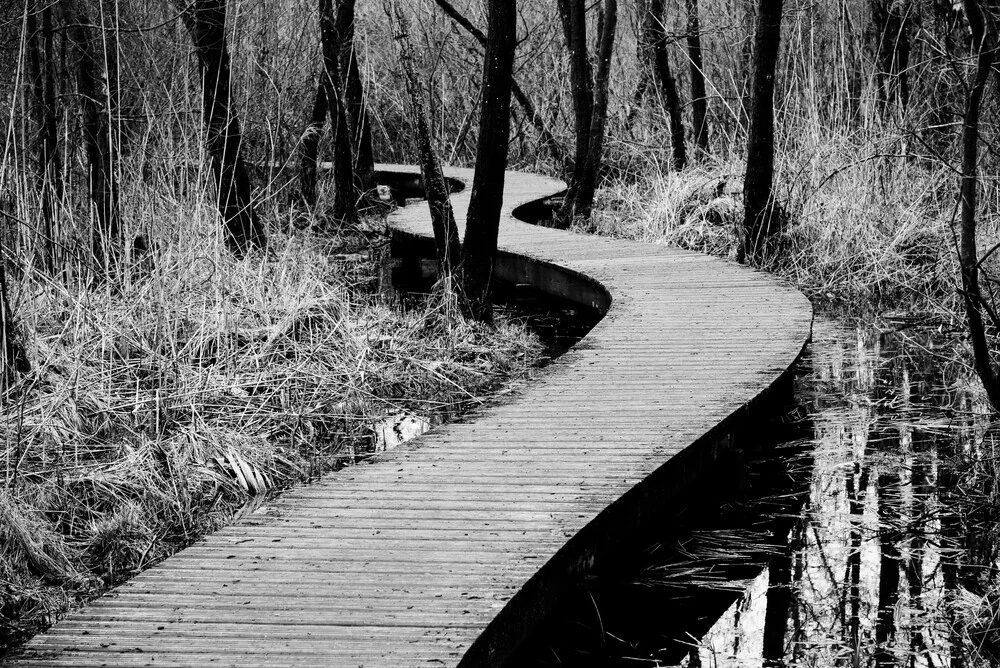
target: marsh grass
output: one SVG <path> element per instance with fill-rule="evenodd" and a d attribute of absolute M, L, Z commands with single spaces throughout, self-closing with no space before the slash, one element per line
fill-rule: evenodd
<path fill-rule="evenodd" d="M 763 267 L 791 281 L 817 303 L 860 310 L 884 311 L 919 303 L 923 307 L 947 308 L 954 303 L 958 272 L 952 227 L 958 181 L 950 165 L 901 150 L 898 137 L 886 139 L 881 133 L 785 129 L 776 160 L 776 195 L 789 215 L 789 224 L 780 234 L 778 251 Z M 673 245 L 732 259 L 736 256 L 736 231 L 743 218 L 742 185 L 745 164 L 735 149 L 680 172 L 666 170 L 658 160 L 644 164 L 638 178 L 609 180 L 598 193 L 598 209 L 591 221 L 577 229 L 587 232 Z M 985 206 L 980 227 L 980 248 L 989 248 L 998 240 L 996 217 Z M 996 184 L 987 184 L 987 197 L 992 197 Z"/>
<path fill-rule="evenodd" d="M 34 371 L 3 390 L 0 420 L 0 647 L 12 645 L 44 626 L 70 606 L 151 565 L 278 491 L 374 453 L 378 427 L 399 414 L 439 424 L 526 376 L 540 354 L 540 344 L 521 327 L 502 322 L 495 330 L 463 322 L 437 303 L 403 313 L 371 290 L 376 268 L 366 240 L 351 230 L 276 232 L 287 224 L 273 220 L 270 252 L 264 257 L 234 258 L 222 251 L 214 210 L 198 197 L 186 201 L 163 198 L 148 211 L 157 259 L 146 273 L 135 272 L 117 285 L 90 281 L 64 283 L 30 270 L 22 275 L 14 294 Z M 370 219 L 367 232 L 377 238 L 383 221 Z"/>

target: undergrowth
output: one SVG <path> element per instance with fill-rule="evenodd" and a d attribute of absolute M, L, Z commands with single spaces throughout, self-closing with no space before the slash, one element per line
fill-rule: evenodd
<path fill-rule="evenodd" d="M 385 432 L 403 421 L 425 425 L 442 421 L 526 376 L 540 355 L 540 344 L 520 326 L 501 322 L 496 330 L 469 323 L 434 304 L 404 313 L 370 291 L 376 270 L 369 253 L 350 247 L 350 238 L 304 231 L 271 235 L 269 256 L 237 260 L 222 251 L 210 202 L 157 212 L 156 261 L 148 273 L 117 284 L 79 283 L 75 288 L 34 273 L 21 277 L 16 297 L 34 370 L 0 396 L 0 459 L 4 477 L 0 495 L 0 653 L 50 623 L 61 612 L 158 561 L 251 508 L 264 497 L 386 447 Z"/>
<path fill-rule="evenodd" d="M 923 157 L 903 140 L 880 132 L 841 132 L 796 127 L 784 129 L 776 156 L 775 189 L 777 199 L 789 214 L 790 224 L 779 234 L 778 251 L 763 267 L 792 282 L 820 307 L 863 312 L 882 312 L 914 306 L 946 311 L 954 308 L 959 273 L 952 225 L 955 218 L 958 181 L 952 165 Z M 639 177 L 609 180 L 599 192 L 595 214 L 580 230 L 650 242 L 669 244 L 732 259 L 736 256 L 736 230 L 743 218 L 742 183 L 746 164 L 736 152 L 708 158 L 678 173 L 652 160 L 635 171 Z M 980 248 L 989 248 L 999 239 L 996 219 L 986 209 L 980 223 Z"/>

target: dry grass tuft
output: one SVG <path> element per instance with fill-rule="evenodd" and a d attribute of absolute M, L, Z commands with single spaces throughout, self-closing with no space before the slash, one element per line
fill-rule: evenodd
<path fill-rule="evenodd" d="M 655 243 L 662 243 L 722 256 L 735 256 L 735 222 L 742 213 L 742 171 L 737 171 L 736 164 L 719 164 L 697 166 L 682 172 L 653 170 L 649 177 L 631 182 L 609 184 L 598 192 L 597 208 L 587 231 Z"/>

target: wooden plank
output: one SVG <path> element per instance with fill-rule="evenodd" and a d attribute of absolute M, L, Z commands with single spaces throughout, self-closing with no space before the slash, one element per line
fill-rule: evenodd
<path fill-rule="evenodd" d="M 760 410 L 766 392 L 781 386 L 811 333 L 811 307 L 800 293 L 764 274 L 679 249 L 568 233 L 519 223 L 510 214 L 518 206 L 559 191 L 562 183 L 533 175 L 507 173 L 501 241 L 503 255 L 497 271 L 607 310 L 606 316 L 578 346 L 541 372 L 537 380 L 508 395 L 508 403 L 479 409 L 460 422 L 441 427 L 397 449 L 331 475 L 315 485 L 297 489 L 134 578 L 94 604 L 73 613 L 31 643 L 9 664 L 39 666 L 360 666 L 498 666 L 563 591 L 613 556 L 614 544 L 641 530 L 711 472 L 712 462 L 752 410 Z M 426 206 L 415 203 L 396 212 L 390 221 L 400 250 L 431 235 Z M 464 221 L 469 189 L 452 197 L 458 221 Z M 395 166 L 395 183 L 414 182 L 415 169 Z M 451 176 L 469 182 L 471 172 L 453 169 Z"/>

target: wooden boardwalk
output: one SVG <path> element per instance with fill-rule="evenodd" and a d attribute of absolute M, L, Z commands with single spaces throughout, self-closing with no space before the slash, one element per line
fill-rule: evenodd
<path fill-rule="evenodd" d="M 561 183 L 536 176 L 508 173 L 498 273 L 607 309 L 607 315 L 577 347 L 554 363 L 510 403 L 483 412 L 473 420 L 441 427 L 367 464 L 347 468 L 311 486 L 296 489 L 248 519 L 216 533 L 144 573 L 35 638 L 9 665 L 136 666 L 495 666 L 501 662 L 557 599 L 587 572 L 613 560 L 615 547 L 649 525 L 695 484 L 711 484 L 711 463 L 754 410 L 765 410 L 768 396 L 787 388 L 788 371 L 810 336 L 812 310 L 806 298 L 766 275 L 705 256 L 658 246 L 574 234 L 517 223 L 510 215 L 515 206 L 560 191 Z M 399 248 L 414 248 L 430 233 L 425 204 L 402 208 L 392 220 Z M 464 220 L 469 190 L 454 196 L 457 218 Z M 471 183 L 471 173 L 457 170 L 452 174 Z"/>

